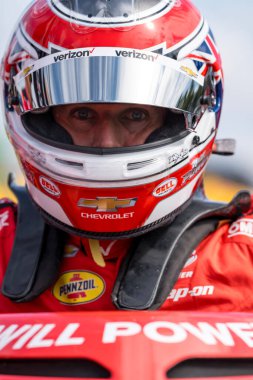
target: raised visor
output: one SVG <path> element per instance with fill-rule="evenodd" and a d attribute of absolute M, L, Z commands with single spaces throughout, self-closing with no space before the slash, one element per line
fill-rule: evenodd
<path fill-rule="evenodd" d="M 6 314 L 0 316 L 0 380 L 86 379 L 145 380 L 159 380 L 171 378 L 187 379 L 192 378 L 202 379 L 207 378 L 222 379 L 253 379 L 253 313 L 172 313 L 159 312 L 98 312 L 80 313 Z"/>

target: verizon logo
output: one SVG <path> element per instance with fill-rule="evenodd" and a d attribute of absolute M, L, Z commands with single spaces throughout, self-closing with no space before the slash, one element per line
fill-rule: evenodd
<path fill-rule="evenodd" d="M 70 51 L 68 53 L 60 54 L 56 56 L 54 56 L 54 59 L 55 63 L 64 60 L 78 58 L 84 57 L 88 57 L 92 54 L 95 49 L 94 47 L 93 49 L 89 50 Z"/>
<path fill-rule="evenodd" d="M 136 51 L 136 50 L 129 51 L 123 50 L 117 50 L 115 51 L 118 58 L 119 57 L 121 56 L 124 57 L 128 57 L 132 58 L 145 60 L 153 62 L 158 58 L 158 54 L 154 56 L 154 55 L 149 54 Z"/>

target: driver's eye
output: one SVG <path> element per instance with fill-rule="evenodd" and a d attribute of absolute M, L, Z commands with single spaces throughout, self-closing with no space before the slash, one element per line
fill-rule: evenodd
<path fill-rule="evenodd" d="M 145 120 L 147 117 L 147 113 L 143 110 L 136 109 L 132 109 L 124 113 L 124 118 L 129 120 L 138 122 L 141 121 Z"/>
<path fill-rule="evenodd" d="M 88 120 L 93 118 L 94 117 L 94 113 L 91 109 L 85 108 L 79 108 L 81 109 L 76 109 L 71 112 L 72 116 L 77 119 L 82 120 Z"/>

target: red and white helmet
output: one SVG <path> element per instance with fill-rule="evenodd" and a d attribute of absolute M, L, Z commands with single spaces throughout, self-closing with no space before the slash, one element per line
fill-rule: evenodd
<path fill-rule="evenodd" d="M 22 166 L 29 192 L 47 220 L 68 232 L 91 238 L 119 238 L 135 236 L 170 221 L 187 206 L 202 180 L 202 176 L 212 149 L 217 130 L 222 100 L 222 73 L 220 57 L 211 32 L 207 23 L 189 0 L 36 0 L 27 10 L 16 29 L 2 65 L 7 132 Z M 118 148 L 95 148 L 72 145 L 67 132 L 52 119 L 51 110 L 52 106 L 75 103 L 123 103 L 151 105 L 168 109 L 164 127 L 156 129 L 143 145 Z"/>

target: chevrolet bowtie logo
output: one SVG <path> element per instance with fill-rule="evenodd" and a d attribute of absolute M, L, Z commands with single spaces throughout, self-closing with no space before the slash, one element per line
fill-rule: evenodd
<path fill-rule="evenodd" d="M 133 207 L 135 204 L 137 200 L 137 198 L 127 199 L 119 199 L 115 197 L 108 198 L 98 197 L 95 199 L 80 199 L 78 202 L 78 206 L 81 207 L 94 208 L 99 212 L 113 212 L 118 211 L 119 208 Z"/>
<path fill-rule="evenodd" d="M 198 77 L 198 74 L 196 73 L 190 68 L 186 66 L 181 66 L 180 69 L 185 72 L 190 76 L 196 78 Z"/>
<path fill-rule="evenodd" d="M 25 76 L 33 69 L 34 65 L 27 67 L 23 70 L 23 76 Z"/>

